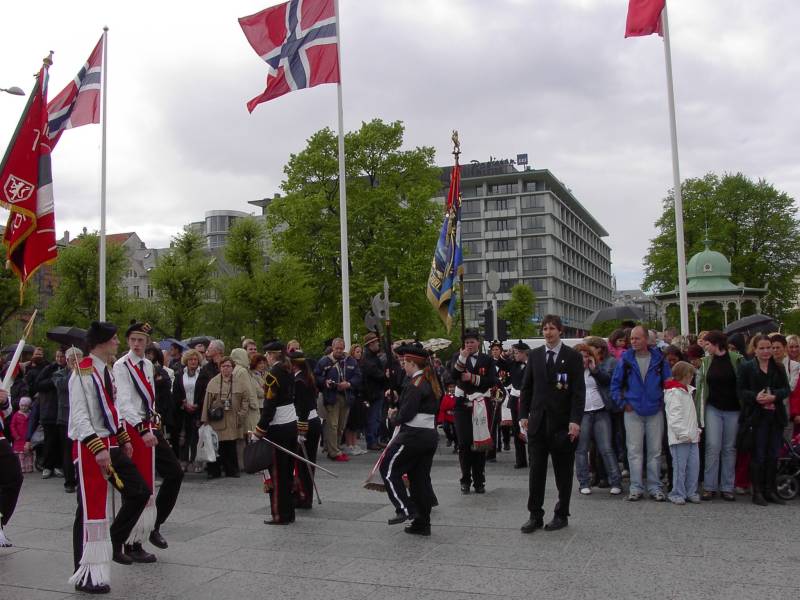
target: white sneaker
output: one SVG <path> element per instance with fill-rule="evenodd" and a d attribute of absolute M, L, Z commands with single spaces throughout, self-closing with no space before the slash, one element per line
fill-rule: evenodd
<path fill-rule="evenodd" d="M 589 495 L 593 492 L 592 491 L 590 487 L 584 487 L 580 489 L 580 493 L 583 495 Z"/>
<path fill-rule="evenodd" d="M 63 478 L 64 476 L 64 472 L 62 469 L 56 468 L 54 470 L 54 474 L 56 477 Z"/>
<path fill-rule="evenodd" d="M 612 495 L 618 495 L 622 493 L 622 489 L 619 487 L 611 487 L 609 493 Z"/>
<path fill-rule="evenodd" d="M 358 446 L 354 448 L 354 455 L 362 455 L 367 453 L 367 450 L 366 450 Z"/>
<path fill-rule="evenodd" d="M 0 528 L 0 548 L 11 547 L 12 547 L 12 543 L 7 539 L 1 526 Z"/>
<path fill-rule="evenodd" d="M 42 479 L 48 479 L 52 477 L 54 472 L 50 469 L 43 469 L 42 474 Z"/>
<path fill-rule="evenodd" d="M 344 445 L 340 448 L 344 454 L 350 455 L 354 455 L 355 451 L 355 447 L 351 446 Z"/>

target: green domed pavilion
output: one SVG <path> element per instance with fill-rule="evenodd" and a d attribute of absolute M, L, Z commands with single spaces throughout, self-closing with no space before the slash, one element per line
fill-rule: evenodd
<path fill-rule="evenodd" d="M 756 313 L 761 313 L 761 299 L 767 292 L 767 287 L 755 288 L 745 287 L 743 283 L 737 285 L 731 282 L 731 263 L 723 254 L 710 249 L 710 242 L 705 239 L 705 249 L 691 257 L 687 265 L 687 293 L 689 306 L 694 312 L 695 333 L 698 333 L 698 322 L 700 307 L 705 303 L 718 303 L 723 311 L 725 327 L 728 323 L 728 313 L 732 304 L 735 308 L 737 319 L 741 318 L 742 304 L 749 301 L 754 303 Z M 667 328 L 666 311 L 669 305 L 679 305 L 679 291 L 675 289 L 670 291 L 652 295 L 658 305 L 663 327 Z"/>

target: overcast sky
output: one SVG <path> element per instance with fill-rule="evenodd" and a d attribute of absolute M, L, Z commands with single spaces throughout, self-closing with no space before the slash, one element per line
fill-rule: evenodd
<path fill-rule="evenodd" d="M 642 278 L 642 261 L 666 192 L 672 185 L 663 45 L 657 36 L 623 39 L 627 0 L 340 0 L 345 128 L 350 131 L 372 117 L 405 122 L 407 146 L 434 145 L 439 165 L 450 164 L 450 130 L 460 130 L 464 162 L 527 153 L 533 167 L 551 169 L 608 231 L 619 288 L 637 287 Z M 263 90 L 267 67 L 247 44 L 236 19 L 267 7 L 271 1 L 177 2 L 142 0 L 135 3 L 42 0 L 4 5 L 0 33 L 0 87 L 18 85 L 30 92 L 32 75 L 49 49 L 55 51 L 50 81 L 50 98 L 63 88 L 85 62 L 106 24 L 110 28 L 108 75 L 108 232 L 135 230 L 150 247 L 164 247 L 186 222 L 201 220 L 208 209 L 252 210 L 247 201 L 277 193 L 289 153 L 301 151 L 311 133 L 326 126 L 336 129 L 336 87 L 331 85 L 298 91 L 260 106 L 249 116 L 244 103 Z M 795 198 L 800 194 L 800 81 L 799 2 L 782 0 L 669 0 L 682 178 L 697 177 L 709 172 L 740 171 L 753 178 L 764 178 Z M 99 228 L 100 125 L 66 131 L 53 155 L 57 231 Z M 0 146 L 11 138 L 25 99 L 2 94 L 0 98 Z"/>

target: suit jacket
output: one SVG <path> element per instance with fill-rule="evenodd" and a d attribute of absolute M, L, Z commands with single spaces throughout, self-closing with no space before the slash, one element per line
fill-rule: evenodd
<path fill-rule="evenodd" d="M 458 361 L 459 352 L 452 359 L 451 377 L 456 382 L 456 388 L 463 390 L 464 396 L 456 395 L 456 408 L 464 408 L 468 396 L 476 392 L 487 393 L 497 382 L 495 366 L 490 355 L 477 353 L 468 358 L 466 365 L 461 365 Z M 461 375 L 466 372 L 475 376 L 475 381 L 461 381 Z"/>
<path fill-rule="evenodd" d="M 583 361 L 580 353 L 562 343 L 561 348 L 555 359 L 555 372 L 548 377 L 546 366 L 546 347 L 542 346 L 530 351 L 524 375 L 520 398 L 520 418 L 528 417 L 528 435 L 535 435 L 538 431 L 545 414 L 548 433 L 567 430 L 570 422 L 581 423 L 585 405 L 585 387 Z M 557 387 L 560 380 L 561 388 Z"/>

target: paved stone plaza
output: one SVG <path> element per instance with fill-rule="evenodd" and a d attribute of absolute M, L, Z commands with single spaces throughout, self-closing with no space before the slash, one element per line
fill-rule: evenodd
<path fill-rule="evenodd" d="M 441 505 L 433 512 L 431 538 L 405 535 L 402 525 L 390 527 L 385 522 L 394 512 L 384 495 L 360 487 L 375 457 L 372 453 L 342 464 L 321 460 L 341 477 L 318 476 L 324 504 L 299 514 L 296 524 L 285 527 L 264 526 L 266 504 L 259 477 L 243 475 L 241 479 L 206 480 L 204 475 L 187 474 L 176 510 L 162 531 L 171 544 L 154 565 L 112 566 L 112 598 L 172 598 L 184 600 L 275 599 L 406 600 L 485 598 L 570 598 L 797 599 L 800 586 L 800 501 L 785 507 L 756 508 L 740 496 L 736 503 L 718 502 L 681 506 L 644 501 L 634 504 L 599 490 L 587 498 L 574 493 L 570 526 L 561 532 L 521 534 L 518 527 L 526 520 L 527 472 L 512 469 L 513 455 L 505 453 L 487 467 L 487 494 L 463 496 L 459 493 L 457 458 L 442 446 L 434 464 L 433 482 Z M 67 581 L 72 569 L 71 530 L 76 496 L 63 493 L 63 479 L 41 480 L 37 473 L 26 478 L 18 509 L 7 532 L 16 547 L 0 550 L 0 600 L 54 600 L 76 596 Z M 555 500 L 551 486 L 547 501 L 549 511 Z"/>

